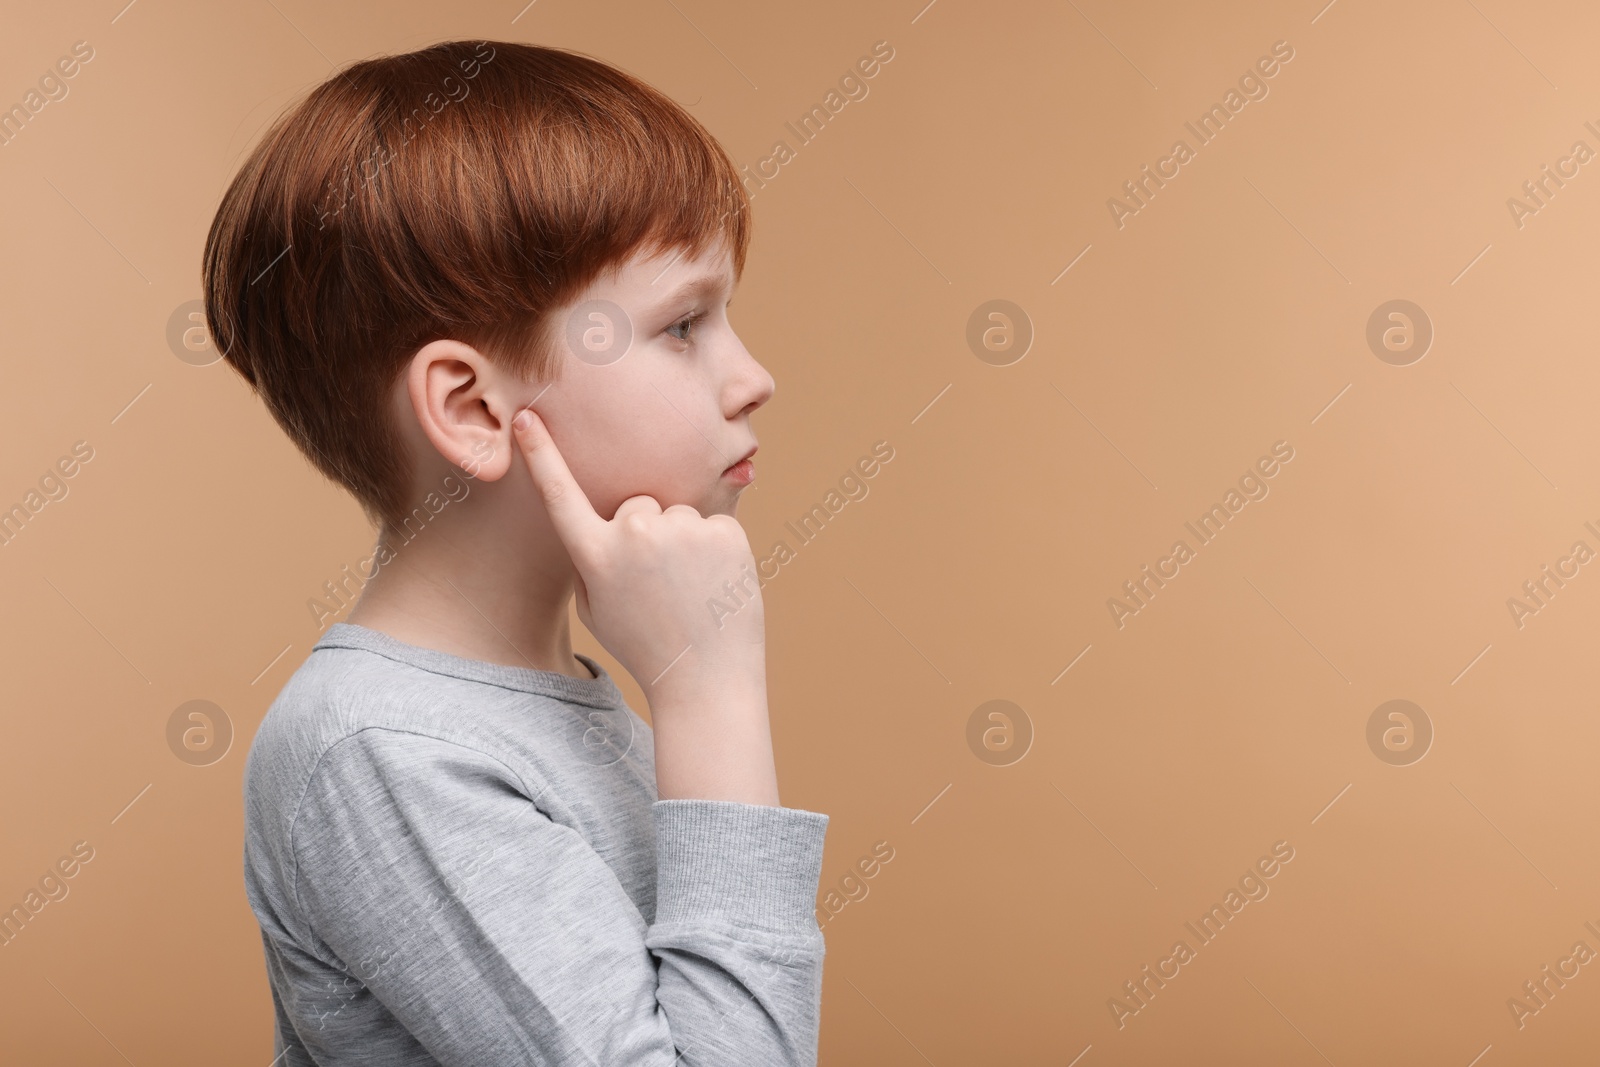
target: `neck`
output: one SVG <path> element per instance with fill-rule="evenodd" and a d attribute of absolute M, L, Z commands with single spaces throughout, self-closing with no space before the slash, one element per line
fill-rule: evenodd
<path fill-rule="evenodd" d="M 546 526 L 518 524 L 464 499 L 435 515 L 419 530 L 379 531 L 392 554 L 364 588 L 347 621 L 386 633 L 400 641 L 475 660 L 553 672 L 586 679 L 593 676 L 572 654 L 568 608 L 573 589 L 572 563 Z M 507 529 L 518 529 L 517 536 L 506 536 Z"/>

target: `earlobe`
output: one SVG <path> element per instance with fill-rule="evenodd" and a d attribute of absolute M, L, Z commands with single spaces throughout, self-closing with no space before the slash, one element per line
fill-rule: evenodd
<path fill-rule="evenodd" d="M 467 477 L 478 480 L 491 481 L 497 480 L 507 472 L 509 465 L 498 460 L 504 450 L 497 447 L 495 443 L 485 438 L 480 437 L 472 444 L 472 454 L 461 458 L 455 463 Z"/>

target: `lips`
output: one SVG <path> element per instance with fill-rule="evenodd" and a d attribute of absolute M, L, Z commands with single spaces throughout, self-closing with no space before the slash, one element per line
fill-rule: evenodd
<path fill-rule="evenodd" d="M 742 488 L 753 484 L 755 473 L 752 458 L 757 449 L 753 447 L 744 457 L 724 470 L 720 479 Z"/>
<path fill-rule="evenodd" d="M 758 450 L 758 446 L 752 448 L 737 461 L 726 468 L 724 473 L 729 470 L 750 459 Z"/>

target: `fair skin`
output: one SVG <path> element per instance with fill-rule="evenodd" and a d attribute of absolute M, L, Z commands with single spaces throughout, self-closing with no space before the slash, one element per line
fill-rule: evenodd
<path fill-rule="evenodd" d="M 766 700 L 764 618 L 758 587 L 748 582 L 749 602 L 719 621 L 706 605 L 727 583 L 755 570 L 748 540 L 733 515 L 746 481 L 726 471 L 756 447 L 749 416 L 774 395 L 774 380 L 744 347 L 725 315 L 735 282 L 725 246 L 696 256 L 642 249 L 553 314 L 556 360 L 545 379 L 528 382 L 507 373 L 470 346 L 450 339 L 432 341 L 414 353 L 394 387 L 393 408 L 413 466 L 412 500 L 464 482 L 412 541 L 390 537 L 395 555 L 365 587 L 348 620 L 412 644 L 478 660 L 590 678 L 572 654 L 567 605 L 575 593 L 580 620 L 638 682 L 649 704 L 654 732 L 658 794 L 663 798 L 705 798 L 775 806 L 779 803 Z M 579 351 L 568 343 L 567 322 L 599 298 L 620 307 L 632 337 L 626 348 Z M 578 331 L 580 347 L 597 335 Z M 580 325 L 603 322 L 580 314 Z M 527 427 L 512 424 L 526 410 Z"/>

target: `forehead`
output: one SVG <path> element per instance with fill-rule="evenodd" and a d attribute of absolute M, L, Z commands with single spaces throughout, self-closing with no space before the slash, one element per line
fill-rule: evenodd
<path fill-rule="evenodd" d="M 711 246 L 694 257 L 683 247 L 663 251 L 637 250 L 612 273 L 607 286 L 640 306 L 650 306 L 718 295 L 730 295 L 735 284 L 732 256 L 725 243 Z"/>

